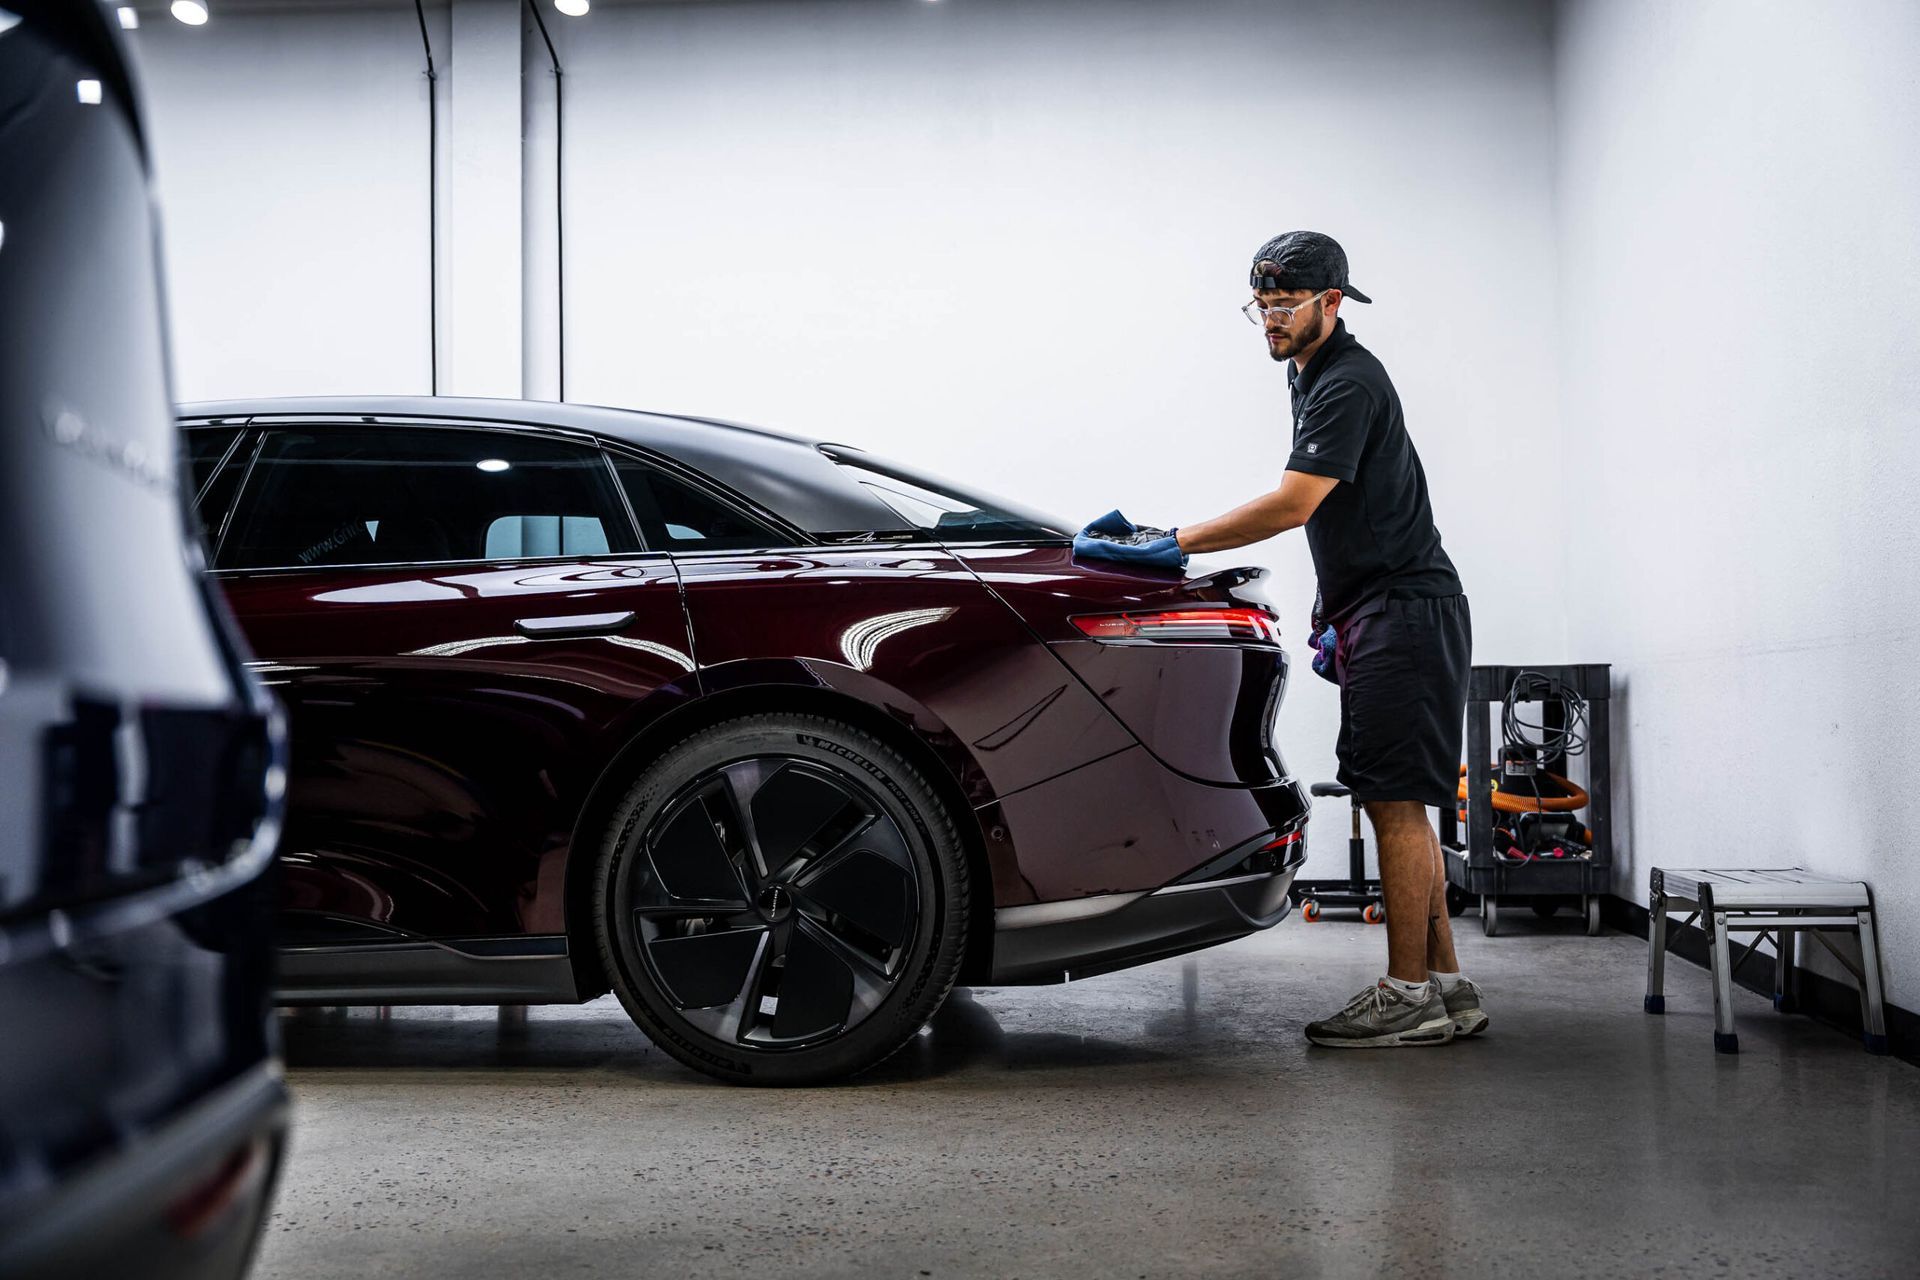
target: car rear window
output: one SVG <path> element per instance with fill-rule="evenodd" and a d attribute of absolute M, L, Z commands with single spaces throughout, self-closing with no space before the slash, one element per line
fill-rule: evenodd
<path fill-rule="evenodd" d="M 647 545 L 650 549 L 684 551 L 752 549 L 779 546 L 788 540 L 726 503 L 657 468 L 627 457 L 618 457 L 615 465 Z"/>
<path fill-rule="evenodd" d="M 963 488 L 922 471 L 857 450 L 823 447 L 825 453 L 918 531 L 942 542 L 1071 540 L 1076 526 L 1049 514 L 968 488 Z"/>

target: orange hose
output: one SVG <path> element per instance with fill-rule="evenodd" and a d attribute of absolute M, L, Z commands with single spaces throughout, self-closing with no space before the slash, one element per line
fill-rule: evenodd
<path fill-rule="evenodd" d="M 1496 787 L 1492 794 L 1494 811 L 1512 813 L 1569 812 L 1585 808 L 1589 802 L 1588 793 L 1565 777 L 1546 772 L 1544 776 L 1552 780 L 1567 791 L 1569 795 L 1534 798 L 1499 791 Z M 1456 797 L 1463 802 L 1468 800 L 1467 767 L 1463 765 L 1460 770 L 1460 780 Z"/>

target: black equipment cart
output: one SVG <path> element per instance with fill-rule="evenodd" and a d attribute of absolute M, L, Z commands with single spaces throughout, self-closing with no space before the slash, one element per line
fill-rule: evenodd
<path fill-rule="evenodd" d="M 1467 710 L 1465 830 L 1454 805 L 1442 810 L 1440 831 L 1452 907 L 1478 897 L 1485 934 L 1496 934 L 1501 899 L 1528 898 L 1537 914 L 1550 915 L 1562 902 L 1577 901 L 1583 910 L 1588 934 L 1599 933 L 1601 897 L 1611 888 L 1612 844 L 1610 801 L 1609 664 L 1559 666 L 1476 666 L 1471 669 Z M 1587 704 L 1585 837 L 1570 856 L 1537 856 L 1514 848 L 1509 831 L 1497 828 L 1495 802 L 1496 769 L 1507 769 L 1506 752 L 1496 757 L 1492 720 L 1504 710 L 1517 678 L 1555 682 L 1566 694 Z M 1539 699 L 1549 731 L 1566 727 L 1566 706 L 1561 700 Z M 1537 768 L 1564 776 L 1568 768 L 1566 753 L 1549 753 L 1538 758 Z M 1507 821 L 1516 826 L 1536 815 L 1520 813 Z M 1509 847 L 1497 847 L 1496 835 Z"/>

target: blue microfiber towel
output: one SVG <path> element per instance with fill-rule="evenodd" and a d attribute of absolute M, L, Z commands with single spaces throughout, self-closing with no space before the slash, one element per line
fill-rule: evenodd
<path fill-rule="evenodd" d="M 1316 590 L 1310 614 L 1308 642 L 1313 654 L 1311 665 L 1313 671 L 1330 682 L 1339 683 L 1336 659 L 1338 637 L 1335 629 L 1323 619 L 1323 600 L 1321 592 Z"/>
<path fill-rule="evenodd" d="M 1104 559 L 1127 565 L 1176 571 L 1185 567 L 1188 558 L 1179 549 L 1176 531 L 1143 530 L 1125 519 L 1116 509 L 1092 522 L 1074 540 L 1073 549 L 1076 556 L 1092 559 Z"/>
<path fill-rule="evenodd" d="M 1338 638 L 1336 629 L 1330 625 L 1324 625 L 1312 638 L 1314 653 L 1311 663 L 1312 671 L 1335 684 L 1339 682 L 1335 661 Z"/>
<path fill-rule="evenodd" d="M 1120 538 L 1130 536 L 1138 532 L 1138 528 L 1126 519 L 1120 511 L 1116 509 L 1090 522 L 1082 532 L 1087 535 L 1104 535 L 1109 538 Z"/>

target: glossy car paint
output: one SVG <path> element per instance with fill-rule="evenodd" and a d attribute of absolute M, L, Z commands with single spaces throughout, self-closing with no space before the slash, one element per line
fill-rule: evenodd
<path fill-rule="evenodd" d="M 276 829 L 280 739 L 269 700 L 247 676 L 222 606 L 204 579 L 178 476 L 179 434 L 170 410 L 145 159 L 126 67 L 98 5 L 7 2 L 23 20 L 0 34 L 0 584 L 0 1046 L 0 1275 L 236 1276 L 244 1270 L 268 1204 L 286 1118 L 271 1011 L 271 860 Z M 179 1217 L 183 1200 L 210 1212 Z"/>
<path fill-rule="evenodd" d="M 1151 571 L 1135 571 L 1075 561 L 1068 547 L 957 548 L 956 555 L 1045 640 L 1052 650 L 1164 765 L 1203 782 L 1267 785 L 1281 780 L 1286 772 L 1270 733 L 1288 678 L 1285 652 L 1275 647 L 1098 643 L 1071 624 L 1073 617 L 1205 605 L 1267 605 L 1255 576 L 1244 570 L 1224 569 L 1211 575 L 1201 568 L 1185 579 Z"/>
<path fill-rule="evenodd" d="M 283 875 L 294 940 L 371 938 L 383 932 L 434 938 L 565 931 L 565 864 L 575 817 L 607 763 L 642 723 L 694 694 L 693 666 L 674 567 L 664 555 L 619 560 L 405 569 L 323 569 L 225 576 L 222 584 L 261 665 L 258 674 L 285 702 L 294 731 Z M 618 634 L 547 637 L 527 631 L 558 620 L 623 613 L 634 617 Z"/>
<path fill-rule="evenodd" d="M 1070 623 L 1076 615 L 1165 606 L 1263 605 L 1254 571 L 1151 576 L 1076 563 L 1066 542 L 948 545 L 906 528 L 806 441 L 648 415 L 512 403 L 371 400 L 190 406 L 191 421 L 318 428 L 366 419 L 562 431 L 703 471 L 786 542 L 763 550 L 656 553 L 577 560 L 218 572 L 268 680 L 290 706 L 295 742 L 286 860 L 290 937 L 304 944 L 434 939 L 472 956 L 516 936 L 583 942 L 582 890 L 599 833 L 595 818 L 647 757 L 690 727 L 759 708 L 815 709 L 900 733 L 970 821 L 964 831 L 996 912 L 1087 899 L 1090 913 L 1165 887 L 1250 841 L 1297 827 L 1307 810 L 1269 738 L 1287 667 L 1278 647 L 1095 645 Z M 573 613 L 631 615 L 618 634 L 554 639 L 525 634 L 527 621 Z M 591 967 L 575 963 L 579 997 L 599 989 Z M 832 527 L 806 529 L 789 512 Z"/>
<path fill-rule="evenodd" d="M 871 701 L 950 740 L 950 753 L 967 762 L 961 780 L 967 801 L 976 808 L 1135 745 L 1130 734 L 1064 666 L 1049 655 L 957 555 L 933 544 L 881 549 L 816 549 L 801 555 L 679 556 L 695 643 L 706 680 L 722 684 L 734 673 L 785 655 L 826 685 Z M 995 843 L 993 903 L 1002 906 L 1035 901 L 1027 878 L 1018 867 L 1022 836 L 1016 827 Z"/>

